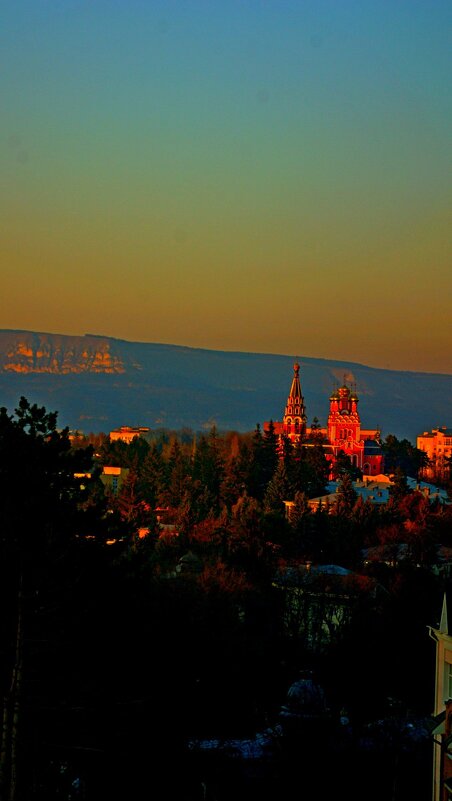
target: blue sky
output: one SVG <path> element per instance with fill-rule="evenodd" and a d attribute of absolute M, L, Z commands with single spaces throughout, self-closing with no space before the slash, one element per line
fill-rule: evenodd
<path fill-rule="evenodd" d="M 0 10 L 2 127 L 0 154 L 4 191 L 0 200 L 5 234 L 0 245 L 4 276 L 3 326 L 73 333 L 95 332 L 128 338 L 216 348 L 287 353 L 347 359 L 388 367 L 451 372 L 450 123 L 450 3 L 441 2 L 170 2 L 102 1 L 4 2 Z"/>

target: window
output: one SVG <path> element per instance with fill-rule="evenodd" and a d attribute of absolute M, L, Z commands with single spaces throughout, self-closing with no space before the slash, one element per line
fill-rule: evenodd
<path fill-rule="evenodd" d="M 446 663 L 445 666 L 444 694 L 444 701 L 446 701 L 450 698 L 452 698 L 452 663 Z"/>

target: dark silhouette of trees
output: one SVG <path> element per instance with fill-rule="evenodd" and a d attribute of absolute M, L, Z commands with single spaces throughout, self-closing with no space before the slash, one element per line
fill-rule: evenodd
<path fill-rule="evenodd" d="M 24 793 L 23 778 L 26 774 L 28 740 L 26 734 L 30 719 L 29 686 L 34 673 L 29 640 L 39 631 L 41 637 L 48 632 L 46 610 L 50 595 L 55 594 L 52 603 L 59 605 L 58 594 L 63 592 L 54 568 L 57 563 L 64 575 L 65 558 L 78 532 L 83 503 L 88 493 L 89 477 L 82 475 L 91 469 L 92 449 L 71 449 L 67 428 L 60 432 L 56 429 L 57 415 L 30 403 L 22 397 L 14 414 L 10 416 L 5 408 L 0 408 L 0 482 L 2 489 L 0 504 L 0 568 L 2 592 L 2 607 L 5 611 L 2 638 L 4 649 L 3 669 L 1 674 L 2 690 L 2 745 L 0 755 L 0 798 L 4 801 L 14 801 Z"/>
<path fill-rule="evenodd" d="M 395 472 L 398 468 L 407 476 L 418 478 L 421 472 L 428 464 L 428 458 L 426 454 L 412 445 L 407 439 L 398 440 L 396 436 L 389 434 L 382 443 L 382 449 L 384 454 L 385 464 L 385 471 L 388 473 Z"/>
<path fill-rule="evenodd" d="M 296 445 L 276 438 L 274 428 L 247 434 L 216 432 L 202 434 L 166 432 L 149 443 L 96 443 L 96 450 L 71 445 L 67 432 L 56 430 L 56 417 L 22 399 L 14 416 L 0 409 L 0 602 L 0 684 L 4 699 L 0 776 L 3 801 L 75 797 L 93 801 L 103 798 L 179 797 L 199 801 L 201 776 L 186 746 L 192 736 L 225 738 L 259 730 L 274 722 L 288 685 L 301 668 L 315 664 L 338 710 L 345 706 L 356 729 L 385 712 L 388 694 L 402 707 L 428 708 L 432 695 L 419 691 L 420 673 L 429 692 L 428 640 L 424 631 L 441 599 L 442 582 L 431 570 L 440 544 L 452 545 L 450 508 L 435 504 L 419 492 L 408 492 L 403 473 L 397 474 L 390 503 L 379 506 L 357 498 L 349 468 L 342 471 L 335 504 L 312 511 L 309 500 L 324 494 L 329 470 L 324 444 L 313 437 Z M 302 576 L 302 624 L 289 632 L 277 576 Z M 105 494 L 99 477 L 103 463 L 129 467 L 129 476 L 116 496 Z M 407 681 L 403 657 L 415 644 L 417 669 Z M 298 741 L 281 759 L 296 774 L 300 750 Z M 172 525 L 162 530 L 155 519 L 157 508 Z M 287 520 L 282 501 L 294 501 Z M 315 654 L 311 635 L 313 628 L 319 633 Z M 149 529 L 148 536 L 137 537 L 139 528 Z M 364 564 L 364 549 L 373 550 Z"/>
<path fill-rule="evenodd" d="M 342 449 L 336 456 L 332 473 L 334 481 L 340 479 L 344 474 L 348 474 L 352 480 L 361 480 L 363 475 L 361 470 L 353 464 L 349 456 L 348 457 Z"/>

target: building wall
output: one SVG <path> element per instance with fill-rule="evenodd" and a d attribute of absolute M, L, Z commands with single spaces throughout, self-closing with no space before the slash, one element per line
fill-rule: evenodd
<path fill-rule="evenodd" d="M 444 598 L 442 615 L 439 629 L 430 628 L 430 633 L 436 644 L 435 681 L 434 717 L 443 716 L 444 720 L 433 733 L 434 741 L 433 750 L 433 786 L 432 797 L 433 801 L 447 801 L 450 797 L 444 786 L 444 781 L 452 778 L 452 746 L 447 746 L 446 739 L 452 733 L 452 638 L 448 633 L 447 607 L 446 598 Z"/>
<path fill-rule="evenodd" d="M 367 475 L 376 476 L 384 471 L 384 458 L 378 447 L 380 433 L 378 429 L 362 429 L 358 408 L 358 395 L 346 384 L 334 391 L 330 397 L 330 405 L 327 426 L 316 431 L 329 462 L 333 463 L 342 450 L 354 465 Z M 303 436 L 308 442 L 314 431 L 305 428 L 306 413 L 299 378 L 299 365 L 295 364 L 293 378 L 288 397 L 282 422 L 273 422 L 275 434 L 281 438 L 286 435 L 294 444 Z M 270 422 L 264 422 L 264 431 L 269 430 Z"/>
<path fill-rule="evenodd" d="M 417 437 L 416 446 L 426 454 L 431 464 L 422 472 L 426 476 L 433 476 L 444 477 L 449 470 L 446 459 L 452 457 L 452 429 L 445 427 L 434 429 L 430 432 L 425 432 Z"/>
<path fill-rule="evenodd" d="M 113 494 L 117 494 L 128 477 L 129 469 L 127 468 L 112 466 L 104 466 L 100 478 L 105 488 L 109 490 Z"/>
<path fill-rule="evenodd" d="M 116 441 L 120 440 L 125 442 L 128 444 L 133 441 L 136 437 L 144 436 L 151 430 L 147 427 L 137 427 L 123 426 L 110 432 L 109 435 L 111 441 Z"/>

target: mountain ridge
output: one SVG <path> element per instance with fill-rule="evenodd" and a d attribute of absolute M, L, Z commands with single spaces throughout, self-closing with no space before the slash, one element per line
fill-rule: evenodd
<path fill-rule="evenodd" d="M 105 334 L 98 334 L 87 332 L 83 334 L 66 334 L 58 332 L 50 332 L 34 331 L 27 329 L 0 329 L 0 361 L 2 356 L 1 343 L 1 334 L 28 334 L 36 336 L 53 337 L 82 340 L 89 339 L 107 340 L 110 342 L 128 345 L 147 346 L 161 348 L 176 349 L 182 351 L 223 354 L 228 354 L 234 356 L 264 356 L 272 358 L 290 358 L 294 360 L 301 359 L 305 362 L 309 362 L 344 365 L 359 367 L 371 370 L 383 370 L 389 373 L 403 373 L 432 376 L 452 376 L 452 374 L 439 371 L 426 371 L 406 369 L 385 368 L 349 359 L 336 359 L 318 356 L 304 356 L 300 357 L 288 354 L 264 351 L 249 351 L 231 350 L 183 345 L 175 343 L 153 342 L 142 340 L 130 340 Z M 2 367 L 0 362 L 0 371 Z"/>
<path fill-rule="evenodd" d="M 0 404 L 12 410 L 21 395 L 58 412 L 60 424 L 89 431 L 106 431 L 123 424 L 173 428 L 189 427 L 198 430 L 215 424 L 222 429 L 250 430 L 265 420 L 281 418 L 292 376 L 293 356 L 284 354 L 252 353 L 240 351 L 222 351 L 162 343 L 136 342 L 100 335 L 71 335 L 8 329 L 0 331 Z M 391 433 L 414 440 L 417 434 L 439 425 L 451 425 L 450 414 L 452 407 L 452 374 L 389 370 L 349 361 L 310 357 L 299 357 L 302 384 L 309 420 L 316 416 L 325 424 L 331 391 L 345 379 L 357 385 L 363 427 L 379 427 L 384 435 Z"/>

